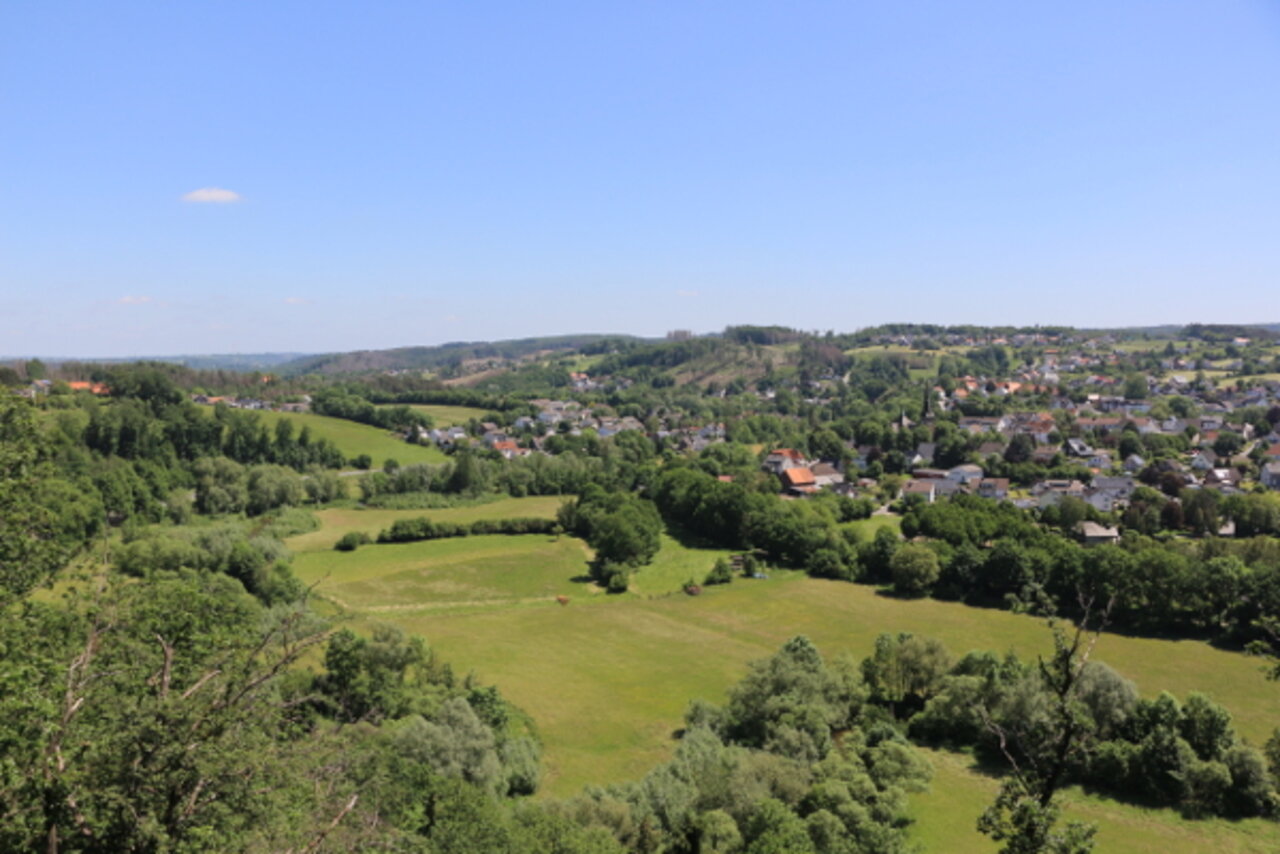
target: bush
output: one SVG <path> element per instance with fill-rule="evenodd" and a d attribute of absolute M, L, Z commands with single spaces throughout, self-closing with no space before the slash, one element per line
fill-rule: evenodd
<path fill-rule="evenodd" d="M 729 561 L 723 558 L 721 558 L 716 561 L 711 570 L 707 575 L 704 581 L 704 585 L 728 584 L 733 580 L 732 567 Z"/>
<path fill-rule="evenodd" d="M 608 593 L 615 594 L 626 592 L 629 585 L 629 576 L 625 569 L 618 568 L 607 577 L 606 588 Z"/>
<path fill-rule="evenodd" d="M 897 549 L 890 560 L 890 565 L 895 593 L 906 596 L 917 596 L 925 594 L 938 579 L 940 572 L 940 565 L 936 554 L 924 544 L 904 544 Z"/>
<path fill-rule="evenodd" d="M 350 465 L 361 470 L 369 470 L 372 466 L 373 462 L 371 456 L 367 454 L 361 454 L 349 460 Z"/>
<path fill-rule="evenodd" d="M 369 535 L 363 532 L 349 532 L 339 539 L 333 548 L 339 551 L 354 551 L 361 545 L 370 544 L 372 540 Z"/>

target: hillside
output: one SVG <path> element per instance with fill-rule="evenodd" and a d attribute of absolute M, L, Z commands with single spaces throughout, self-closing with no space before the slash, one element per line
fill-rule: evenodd
<path fill-rule="evenodd" d="M 489 342 L 452 342 L 437 346 L 417 346 L 378 350 L 365 350 L 309 356 L 281 365 L 280 370 L 287 374 L 319 373 L 324 374 L 349 374 L 373 371 L 402 370 L 439 370 L 443 368 L 457 368 L 476 361 L 491 362 L 511 362 L 546 352 L 578 351 L 618 341 L 637 342 L 645 340 L 625 335 L 575 334 L 570 335 L 539 337 Z"/>

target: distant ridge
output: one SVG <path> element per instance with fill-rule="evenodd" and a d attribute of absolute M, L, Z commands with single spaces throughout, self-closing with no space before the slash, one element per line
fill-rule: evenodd
<path fill-rule="evenodd" d="M 453 342 L 430 346 L 413 346 L 326 353 L 272 352 L 232 354 L 142 355 L 108 358 L 39 356 L 45 363 L 58 364 L 71 362 L 106 364 L 153 361 L 177 364 L 199 370 L 264 371 L 293 375 L 309 373 L 348 374 L 394 370 L 435 370 L 477 360 L 514 361 L 540 353 L 572 352 L 585 350 L 606 353 L 616 349 L 629 349 L 637 345 L 661 343 L 664 339 L 620 334 L 585 333 L 489 341 Z M 1165 338 L 1237 335 L 1280 338 L 1280 322 L 1237 324 L 1169 324 L 1142 326 L 1077 328 L 1076 332 L 1087 334 L 1115 334 Z M 933 324 L 882 324 L 857 330 L 863 334 L 892 327 L 947 328 Z M 12 362 L 32 358 L 27 355 L 17 356 L 0 356 L 0 362 Z M 1016 327 L 965 325 L 965 329 L 1012 329 Z M 697 338 L 719 338 L 724 333 L 711 332 L 691 336 Z M 793 330 L 786 330 L 798 336 L 806 334 Z"/>
<path fill-rule="evenodd" d="M 451 342 L 436 346 L 403 347 L 381 350 L 365 350 L 308 356 L 279 365 L 277 370 L 289 374 L 313 373 L 340 374 L 392 370 L 425 370 L 457 365 L 470 360 L 515 360 L 542 352 L 573 351 L 599 346 L 604 350 L 612 343 L 643 343 L 655 340 L 626 335 L 590 334 L 573 334 L 557 336 L 537 337 L 489 342 Z"/>
<path fill-rule="evenodd" d="M 123 357 L 79 357 L 37 356 L 42 361 L 49 364 L 79 363 L 92 364 L 113 364 L 143 362 L 159 362 L 177 364 L 200 370 L 229 370 L 233 371 L 276 370 L 280 365 L 308 357 L 310 354 L 295 352 L 280 353 L 218 354 L 184 355 L 138 355 Z M 26 360 L 28 356 L 0 357 L 0 361 Z"/>

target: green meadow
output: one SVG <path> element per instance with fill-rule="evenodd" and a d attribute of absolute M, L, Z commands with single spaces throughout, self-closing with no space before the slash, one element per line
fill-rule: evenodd
<path fill-rule="evenodd" d="M 1143 808 L 1088 794 L 1075 787 L 1067 790 L 1064 796 L 1066 819 L 1095 823 L 1098 827 L 1096 851 L 1100 854 L 1200 854 L 1211 851 L 1220 854 L 1272 854 L 1280 843 L 1280 832 L 1275 823 L 1264 819 L 1232 821 L 1222 819 L 1188 820 L 1170 810 Z M 913 835 L 925 851 L 952 854 L 996 854 L 999 846 L 974 830 L 976 818 L 996 796 L 999 780 L 975 765 L 969 756 L 937 750 L 924 750 L 934 766 L 934 778 L 929 792 L 912 796 Z"/>
<path fill-rule="evenodd" d="M 343 507 L 327 508 L 313 513 L 321 524 L 317 530 L 287 539 L 285 544 L 296 553 L 330 549 L 345 534 L 358 531 L 374 536 L 397 520 L 427 516 L 433 520 L 460 523 L 467 523 L 475 521 L 524 517 L 554 518 L 560 506 L 571 498 L 567 496 L 541 496 L 524 498 L 507 498 L 444 509 L 372 509 Z"/>
<path fill-rule="evenodd" d="M 460 424 L 464 424 L 473 419 L 482 419 L 487 410 L 473 407 L 444 405 L 418 404 L 409 404 L 411 409 L 430 417 L 436 427 L 449 427 Z"/>
<path fill-rule="evenodd" d="M 279 420 L 287 419 L 293 422 L 297 431 L 306 425 L 313 436 L 331 441 L 347 459 L 366 454 L 370 456 L 375 468 L 381 468 L 387 459 L 394 459 L 402 465 L 421 463 L 440 463 L 448 459 L 437 447 L 409 444 L 393 433 L 374 426 L 323 415 L 263 410 L 255 412 L 271 431 Z"/>
<path fill-rule="evenodd" d="M 654 564 L 638 571 L 628 594 L 610 596 L 583 579 L 591 551 L 576 538 L 539 535 L 473 537 L 408 544 L 365 546 L 350 554 L 332 551 L 332 543 L 348 529 L 374 533 L 396 518 L 424 515 L 455 520 L 548 514 L 564 499 L 532 498 L 431 511 L 321 510 L 322 530 L 290 539 L 297 572 L 358 628 L 385 621 L 422 635 L 457 669 L 494 684 L 532 716 L 545 743 L 545 795 L 570 796 L 585 786 L 637 778 L 671 755 L 687 702 L 698 697 L 720 702 L 750 661 L 767 656 L 795 634 L 809 635 L 828 656 L 869 654 L 878 633 L 907 631 L 940 638 L 956 656 L 972 649 L 1012 650 L 1025 658 L 1049 651 L 1052 640 L 1043 620 L 960 604 L 890 598 L 867 586 L 811 579 L 792 571 L 770 571 L 768 579 L 743 579 L 690 596 L 678 591 L 686 579 L 700 580 L 723 552 L 689 547 L 668 536 Z M 1242 736 L 1260 744 L 1280 721 L 1280 685 L 1265 681 L 1257 660 L 1198 643 L 1104 635 L 1093 654 L 1136 682 L 1143 693 L 1203 691 L 1228 707 Z M 1147 810 L 1073 790 L 1068 797 L 1068 815 L 1100 823 L 1099 852 L 1280 851 L 1280 825 L 1268 822 L 1186 821 L 1170 810 Z M 914 799 L 915 835 L 927 851 L 991 853 L 996 848 L 973 830 L 977 816 L 994 795 L 997 782 L 963 755 L 930 751 L 937 775 L 931 791 Z M 894 517 L 875 517 L 860 524 L 865 535 Z"/>

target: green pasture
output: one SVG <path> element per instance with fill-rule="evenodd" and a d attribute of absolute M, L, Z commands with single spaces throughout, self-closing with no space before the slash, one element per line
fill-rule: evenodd
<path fill-rule="evenodd" d="M 842 526 L 856 531 L 861 541 L 870 541 L 881 527 L 891 528 L 896 534 L 901 530 L 901 517 L 894 515 L 874 515 L 867 518 L 846 523 Z"/>
<path fill-rule="evenodd" d="M 445 608 L 522 605 L 537 601 L 552 603 L 556 596 L 575 596 L 599 593 L 598 589 L 583 582 L 590 553 L 582 541 L 569 536 L 525 535 L 487 535 L 409 543 L 368 545 L 352 552 L 317 551 L 300 554 L 293 567 L 302 581 L 317 584 L 316 592 L 346 609 L 374 615 L 432 612 Z"/>
<path fill-rule="evenodd" d="M 585 355 L 579 354 L 559 361 L 564 362 L 568 362 L 566 369 L 573 372 L 589 372 L 606 357 L 602 354 Z"/>
<path fill-rule="evenodd" d="M 743 674 L 747 661 L 769 655 L 794 634 L 808 634 L 827 655 L 869 655 L 878 633 L 908 631 L 940 638 L 957 655 L 972 649 L 1010 650 L 1029 657 L 1050 649 L 1050 634 L 1040 619 L 930 600 L 905 601 L 881 595 L 868 586 L 809 579 L 792 572 L 774 572 L 768 580 L 737 579 L 726 587 L 707 588 L 699 597 L 601 597 L 560 607 L 550 604 L 519 609 L 496 609 L 463 614 L 434 614 L 426 621 L 408 613 L 394 620 L 408 630 L 422 633 L 458 667 L 477 670 L 483 680 L 492 681 L 535 718 L 546 741 L 550 792 L 567 795 L 587 783 L 605 783 L 637 776 L 669 753 L 686 704 L 696 696 L 721 701 L 726 688 Z M 1137 682 L 1144 693 L 1204 691 L 1232 711 L 1240 733 L 1260 744 L 1280 719 L 1280 687 L 1265 681 L 1256 660 L 1191 641 L 1165 641 L 1106 635 L 1094 654 Z"/>
<path fill-rule="evenodd" d="M 1114 345 L 1114 349 L 1118 351 L 1136 353 L 1146 353 L 1160 351 L 1164 351 L 1171 342 L 1176 347 L 1187 344 L 1189 342 L 1170 339 L 1137 339 L 1118 342 Z"/>
<path fill-rule="evenodd" d="M 399 519 L 426 517 L 443 522 L 468 523 L 472 521 L 528 517 L 554 518 L 562 503 L 571 500 L 571 496 L 540 496 L 523 498 L 505 498 L 489 502 L 453 508 L 437 509 L 388 509 L 330 508 L 316 511 L 315 515 L 321 524 L 318 530 L 287 539 L 286 544 L 291 551 L 297 553 L 331 549 L 344 534 L 358 531 L 374 536 Z"/>
<path fill-rule="evenodd" d="M 331 543 L 347 529 L 375 532 L 395 518 L 423 515 L 452 519 L 536 515 L 533 502 L 547 502 L 542 513 L 553 513 L 557 499 L 512 499 L 472 507 L 432 511 L 320 510 L 323 529 L 291 539 L 297 574 L 339 605 L 358 628 L 385 621 L 421 635 L 461 672 L 474 671 L 482 681 L 494 684 L 534 718 L 545 745 L 544 794 L 570 796 L 586 785 L 635 779 L 671 755 L 684 710 L 694 697 L 719 702 L 751 661 L 770 655 L 790 636 L 808 634 L 829 657 L 869 655 L 878 633 L 908 631 L 941 639 L 956 656 L 973 649 L 1011 650 L 1027 658 L 1051 650 L 1051 635 L 1041 619 L 931 600 L 900 600 L 863 585 L 810 579 L 795 571 L 771 571 L 765 580 L 742 579 L 689 596 L 677 591 L 687 578 L 700 579 L 723 551 L 695 548 L 667 536 L 654 564 L 637 572 L 629 593 L 614 597 L 581 580 L 590 551 L 576 538 L 539 535 L 477 537 L 398 545 L 371 545 L 348 554 L 331 551 Z M 1241 735 L 1259 745 L 1280 721 L 1280 685 L 1265 681 L 1257 660 L 1199 643 L 1105 635 L 1093 654 L 1139 684 L 1143 693 L 1203 691 L 1228 708 Z M 1253 852 L 1280 850 L 1280 825 L 1264 822 L 1186 821 L 1170 810 L 1148 810 L 1073 791 L 1068 814 L 1101 824 L 1100 851 L 1177 853 L 1194 851 Z M 977 816 L 994 795 L 997 782 L 962 755 L 929 752 L 938 773 L 932 792 L 915 797 L 916 835 L 926 851 L 989 852 L 996 849 L 973 830 Z M 865 537 L 896 517 L 874 517 L 857 523 Z"/>
<path fill-rule="evenodd" d="M 1107 854 L 1199 854 L 1210 851 L 1220 854 L 1268 854 L 1280 847 L 1280 825 L 1264 819 L 1233 821 L 1219 819 L 1187 820 L 1173 810 L 1144 808 L 1085 793 L 1075 786 L 1064 794 L 1064 819 L 1097 823 L 1096 851 Z M 995 854 L 999 846 L 975 831 L 976 818 L 994 799 L 1000 782 L 965 755 L 936 750 L 925 750 L 934 768 L 934 780 L 928 793 L 912 795 L 913 835 L 925 851 L 952 854 Z"/>
<path fill-rule="evenodd" d="M 387 459 L 394 459 L 403 465 L 421 463 L 443 463 L 447 458 L 438 448 L 408 443 L 390 432 L 374 426 L 337 418 L 309 413 L 282 412 L 264 410 L 255 412 L 271 431 L 279 420 L 286 419 L 292 421 L 296 432 L 306 425 L 314 437 L 326 439 L 333 443 L 348 460 L 366 453 L 371 457 L 376 468 L 381 468 Z"/>
<path fill-rule="evenodd" d="M 473 419 L 482 419 L 487 410 L 474 407 L 445 405 L 417 404 L 409 404 L 411 409 L 430 417 L 436 427 L 449 427 L 465 423 Z"/>

